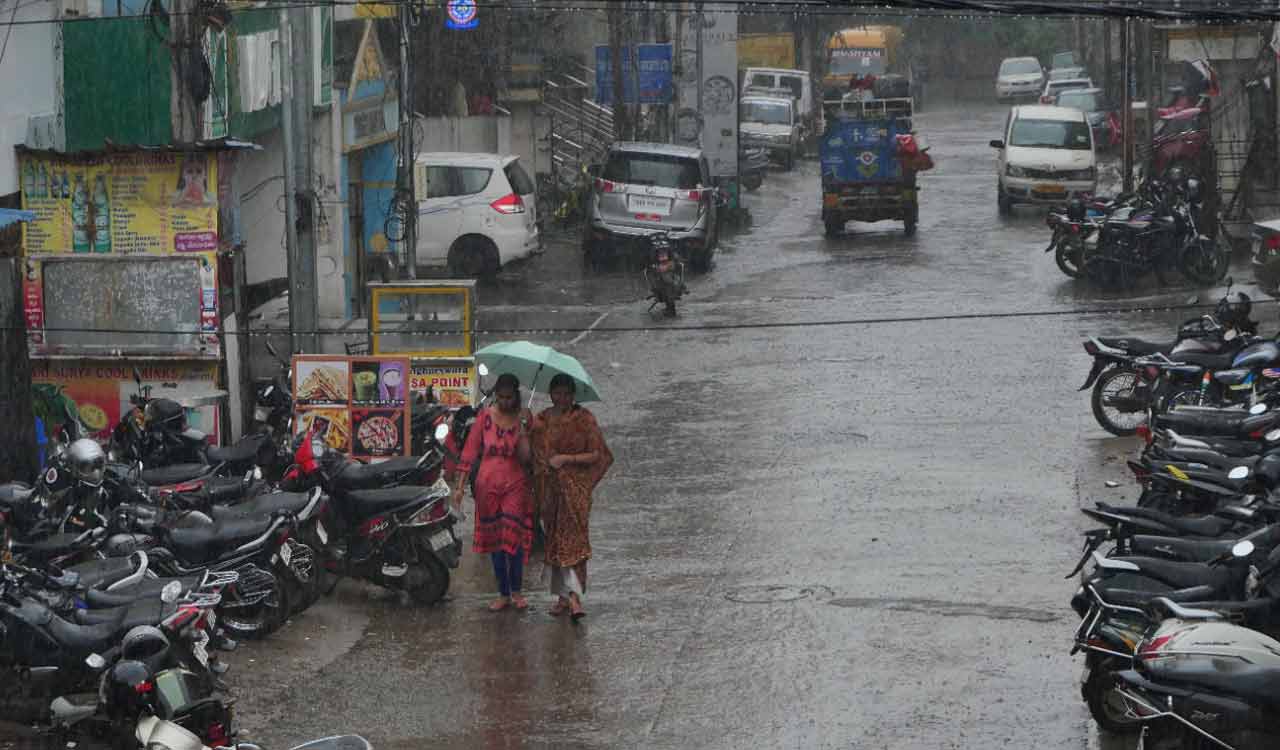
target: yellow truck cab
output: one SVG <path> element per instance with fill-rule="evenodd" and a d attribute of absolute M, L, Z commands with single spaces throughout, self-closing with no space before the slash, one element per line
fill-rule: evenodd
<path fill-rule="evenodd" d="M 865 26 L 844 29 L 833 33 L 827 43 L 827 71 L 823 79 L 823 100 L 838 99 L 849 90 L 849 84 L 853 75 L 866 76 L 880 76 L 896 69 L 896 52 L 902 36 L 900 28 L 891 26 Z"/>

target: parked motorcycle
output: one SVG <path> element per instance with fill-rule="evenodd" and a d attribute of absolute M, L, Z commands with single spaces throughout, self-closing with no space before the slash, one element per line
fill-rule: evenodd
<path fill-rule="evenodd" d="M 767 148 L 759 147 L 742 147 L 739 153 L 739 173 L 742 186 L 749 191 L 755 191 L 762 186 L 770 164 Z"/>

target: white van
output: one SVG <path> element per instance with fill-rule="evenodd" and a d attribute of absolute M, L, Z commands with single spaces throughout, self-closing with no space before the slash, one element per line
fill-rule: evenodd
<path fill-rule="evenodd" d="M 814 100 L 812 79 L 807 71 L 792 69 L 764 68 L 747 68 L 743 73 L 741 96 L 753 95 L 776 96 L 781 94 L 789 97 L 797 102 L 795 109 L 797 116 L 803 127 L 802 135 L 807 136 L 814 135 L 822 132 L 820 112 L 818 122 L 814 122 Z"/>
<path fill-rule="evenodd" d="M 1092 193 L 1096 190 L 1098 176 L 1092 130 L 1085 113 L 1077 109 L 1054 106 L 1023 105 L 1013 107 L 1006 121 L 1002 139 L 990 141 L 990 145 L 998 150 L 997 171 L 997 196 L 999 213 L 1008 214 L 1014 204 L 1061 204 L 1071 198 Z"/>
<path fill-rule="evenodd" d="M 421 265 L 446 265 L 453 276 L 491 275 L 511 261 L 526 257 L 541 250 L 541 238 L 537 224 L 535 183 L 521 165 L 517 156 L 450 152 L 418 154 L 415 163 L 415 192 L 419 201 L 416 262 Z"/>

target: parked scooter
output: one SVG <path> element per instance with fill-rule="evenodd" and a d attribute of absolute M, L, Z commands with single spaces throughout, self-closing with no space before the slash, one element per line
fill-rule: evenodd
<path fill-rule="evenodd" d="M 650 291 L 649 299 L 654 300 L 649 307 L 650 313 L 658 305 L 664 305 L 664 314 L 668 317 L 674 317 L 676 313 L 676 304 L 686 290 L 684 279 L 685 263 L 676 250 L 668 234 L 664 232 L 656 232 L 646 238 L 650 247 L 649 262 L 643 272 Z"/>
<path fill-rule="evenodd" d="M 739 150 L 739 173 L 742 186 L 749 191 L 755 191 L 761 187 L 767 173 L 770 161 L 767 150 L 762 147 L 745 147 Z"/>

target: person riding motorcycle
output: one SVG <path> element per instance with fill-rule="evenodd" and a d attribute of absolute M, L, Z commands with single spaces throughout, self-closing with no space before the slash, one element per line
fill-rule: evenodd
<path fill-rule="evenodd" d="M 663 233 L 655 233 L 648 238 L 651 254 L 650 263 L 646 273 L 651 291 L 650 298 L 654 300 L 650 308 L 659 304 L 664 304 L 666 317 L 674 317 L 676 313 L 676 302 L 687 290 L 683 277 L 684 260 L 675 249 L 669 237 Z"/>

